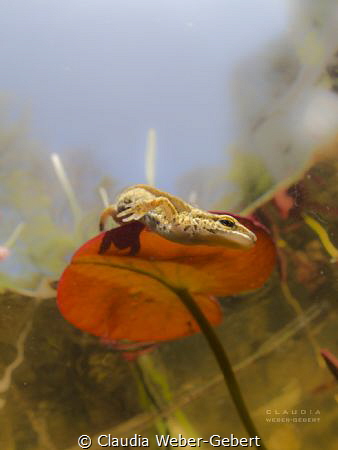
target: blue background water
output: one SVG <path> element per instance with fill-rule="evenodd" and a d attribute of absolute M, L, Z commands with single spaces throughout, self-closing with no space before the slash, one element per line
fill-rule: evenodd
<path fill-rule="evenodd" d="M 173 190 L 176 178 L 191 169 L 212 164 L 226 163 L 225 148 L 235 135 L 230 81 L 236 66 L 241 60 L 285 30 L 287 21 L 287 5 L 285 1 L 249 0 L 161 0 L 122 0 L 71 1 L 13 0 L 3 4 L 0 20 L 1 60 L 0 91 L 10 94 L 18 109 L 24 108 L 30 112 L 32 135 L 43 142 L 45 151 L 63 153 L 75 148 L 88 153 L 95 153 L 95 159 L 105 172 L 118 179 L 122 186 L 144 180 L 144 149 L 147 131 L 151 126 L 158 131 L 157 183 L 162 189 Z"/>

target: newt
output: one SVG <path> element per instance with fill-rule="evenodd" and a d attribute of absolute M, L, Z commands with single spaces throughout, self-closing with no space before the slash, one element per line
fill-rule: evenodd
<path fill-rule="evenodd" d="M 100 219 L 100 229 L 103 231 L 106 219 L 110 216 L 119 224 L 135 221 L 139 221 L 152 231 L 171 241 L 183 244 L 221 246 L 239 248 L 250 248 L 256 243 L 256 235 L 242 224 L 233 216 L 226 214 L 217 214 L 194 207 L 178 197 L 148 185 L 139 184 L 126 188 L 118 197 L 116 203 L 107 207 L 102 213 Z"/>

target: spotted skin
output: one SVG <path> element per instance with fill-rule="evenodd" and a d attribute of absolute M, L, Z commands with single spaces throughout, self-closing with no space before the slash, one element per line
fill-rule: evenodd
<path fill-rule="evenodd" d="M 251 248 L 256 242 L 256 235 L 232 216 L 227 214 L 215 214 L 192 206 L 183 200 L 166 192 L 157 189 L 151 186 L 139 184 L 130 187 L 124 190 L 117 199 L 116 203 L 108 207 L 102 212 L 100 220 L 100 227 L 103 231 L 106 220 L 110 215 L 117 222 L 122 224 L 134 221 L 138 221 L 154 232 L 171 241 L 191 245 L 202 245 L 221 246 L 239 248 Z"/>

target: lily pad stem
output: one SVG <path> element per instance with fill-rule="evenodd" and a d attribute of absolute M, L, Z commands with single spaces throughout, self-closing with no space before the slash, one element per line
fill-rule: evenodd
<path fill-rule="evenodd" d="M 267 450 L 257 431 L 246 406 L 238 384 L 231 366 L 230 362 L 220 341 L 212 326 L 206 318 L 201 310 L 187 290 L 178 288 L 166 282 L 158 276 L 148 273 L 144 270 L 133 267 L 128 269 L 152 278 L 162 284 L 176 294 L 195 319 L 209 344 L 210 348 L 214 354 L 222 373 L 227 386 L 243 425 L 250 437 L 258 437 L 260 440 L 258 447 L 263 450 Z M 108 265 L 111 267 L 120 268 L 126 270 L 125 266 L 121 265 L 95 261 L 96 264 Z M 90 260 L 79 262 L 82 264 L 93 264 Z M 76 264 L 75 260 L 72 264 Z"/>
<path fill-rule="evenodd" d="M 206 318 L 203 313 L 190 294 L 186 289 L 180 289 L 174 288 L 176 294 L 190 312 L 196 321 L 209 344 L 212 351 L 222 372 L 224 379 L 243 425 L 250 437 L 259 436 L 245 403 L 238 383 L 236 379 L 229 360 L 226 354 L 222 344 L 212 326 Z M 260 449 L 266 450 L 266 448 L 261 438 L 258 445 Z"/>

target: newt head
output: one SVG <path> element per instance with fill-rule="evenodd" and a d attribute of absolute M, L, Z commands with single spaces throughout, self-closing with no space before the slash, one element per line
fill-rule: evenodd
<path fill-rule="evenodd" d="M 232 216 L 224 214 L 210 214 L 209 220 L 206 229 L 206 233 L 205 237 L 208 245 L 222 246 L 235 248 L 248 249 L 254 245 L 257 239 L 256 235 L 254 233 Z"/>
<path fill-rule="evenodd" d="M 159 228 L 155 231 L 167 239 L 172 241 L 189 245 L 201 245 L 225 247 L 230 248 L 249 249 L 254 245 L 257 240 L 256 236 L 253 232 L 234 217 L 227 214 L 220 214 L 204 211 L 194 208 L 190 213 L 182 215 L 182 218 L 173 223 L 168 226 Z"/>

